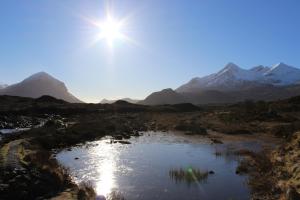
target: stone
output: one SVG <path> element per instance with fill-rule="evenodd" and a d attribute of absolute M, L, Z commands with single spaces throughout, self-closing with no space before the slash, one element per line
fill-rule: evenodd
<path fill-rule="evenodd" d="M 4 191 L 8 189 L 9 188 L 9 184 L 0 184 L 0 191 Z"/>
<path fill-rule="evenodd" d="M 286 193 L 286 199 L 289 200 L 300 200 L 300 195 L 296 190 L 294 187 L 289 187 Z"/>
<path fill-rule="evenodd" d="M 120 140 L 119 142 L 118 140 L 119 143 L 124 144 L 131 144 L 131 142 L 127 141 Z"/>
<path fill-rule="evenodd" d="M 224 143 L 220 140 L 212 138 L 211 140 L 213 144 L 222 144 Z"/>
<path fill-rule="evenodd" d="M 123 139 L 122 135 L 114 135 L 114 137 L 113 135 L 114 139 L 118 140 L 122 140 Z"/>

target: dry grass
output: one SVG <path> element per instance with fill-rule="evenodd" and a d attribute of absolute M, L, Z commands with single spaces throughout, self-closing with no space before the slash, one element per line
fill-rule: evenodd
<path fill-rule="evenodd" d="M 208 171 L 202 171 L 198 169 L 191 167 L 189 167 L 185 169 L 181 168 L 177 169 L 171 169 L 169 172 L 169 174 L 170 178 L 176 182 L 184 182 L 190 185 L 193 183 L 197 183 L 206 181 L 208 177 L 209 173 Z"/>
<path fill-rule="evenodd" d="M 78 200 L 92 200 L 96 199 L 96 193 L 94 189 L 92 184 L 89 182 L 82 182 L 79 186 L 78 196 Z"/>

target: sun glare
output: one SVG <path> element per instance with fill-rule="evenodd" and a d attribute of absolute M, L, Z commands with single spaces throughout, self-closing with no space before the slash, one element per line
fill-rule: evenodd
<path fill-rule="evenodd" d="M 82 19 L 85 20 L 92 29 L 90 29 L 93 35 L 93 37 L 88 37 L 92 39 L 91 40 L 89 44 L 89 47 L 94 45 L 100 42 L 105 42 L 111 51 L 118 41 L 119 42 L 130 44 L 136 46 L 141 46 L 138 42 L 127 35 L 127 34 L 133 30 L 129 23 L 133 15 L 123 16 L 122 18 L 118 18 L 113 15 L 108 9 L 103 19 L 99 19 L 86 16 L 82 15 L 81 16 Z"/>
<path fill-rule="evenodd" d="M 122 33 L 122 25 L 123 27 L 122 21 L 115 20 L 115 19 L 110 16 L 108 16 L 106 20 L 99 24 L 100 31 L 99 35 L 99 39 L 102 40 L 102 39 L 106 40 L 107 44 L 111 47 L 115 41 L 124 38 L 124 36 Z"/>

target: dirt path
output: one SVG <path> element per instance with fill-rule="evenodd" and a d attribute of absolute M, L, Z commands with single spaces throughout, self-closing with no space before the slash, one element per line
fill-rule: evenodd
<path fill-rule="evenodd" d="M 20 156 L 21 142 L 24 140 L 16 140 L 4 145 L 1 149 L 1 164 L 5 167 L 11 167 L 17 169 L 22 170 L 23 168 L 20 161 Z"/>

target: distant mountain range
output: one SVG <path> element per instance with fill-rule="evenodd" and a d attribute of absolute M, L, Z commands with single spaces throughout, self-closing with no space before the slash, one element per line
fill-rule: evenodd
<path fill-rule="evenodd" d="M 194 78 L 174 90 L 169 88 L 151 94 L 141 101 L 128 98 L 118 99 L 131 103 L 135 103 L 147 105 L 174 104 L 184 103 L 203 104 L 209 104 L 232 103 L 247 100 L 276 100 L 290 97 L 300 95 L 300 69 L 281 63 L 275 65 L 271 67 L 263 66 L 257 66 L 247 70 L 240 67 L 233 63 L 229 63 L 222 69 L 216 73 L 207 76 Z M 6 95 L 27 97 L 38 98 L 44 95 L 48 95 L 72 103 L 83 103 L 70 93 L 64 83 L 48 74 L 44 72 L 40 72 L 33 75 L 16 84 L 10 85 L 0 84 L 0 95 Z M 99 103 L 113 103 L 118 100 L 110 100 L 104 99 Z"/>
<path fill-rule="evenodd" d="M 81 101 L 70 93 L 69 93 L 67 88 L 64 83 L 56 79 L 50 75 L 44 72 L 40 72 L 33 75 L 23 80 L 22 82 L 8 86 L 2 87 L 0 85 L 0 95 L 8 95 L 15 96 L 28 97 L 37 98 L 46 95 L 52 96 L 58 99 L 61 99 L 68 102 L 73 103 L 82 103 L 82 101 Z"/>
<path fill-rule="evenodd" d="M 145 100 L 139 102 L 139 103 L 148 105 L 167 104 L 182 103 L 207 104 L 211 103 L 215 104 L 220 103 L 229 103 L 241 101 L 248 99 L 257 100 L 274 100 L 291 97 L 291 96 L 300 95 L 300 69 L 281 63 L 277 64 L 272 67 L 262 66 L 257 66 L 248 70 L 240 68 L 240 67 L 233 63 L 229 63 L 222 69 L 218 72 L 201 78 L 197 77 L 192 79 L 187 83 L 179 87 L 175 90 L 167 89 L 150 94 Z"/>
<path fill-rule="evenodd" d="M 123 98 L 121 99 L 113 100 L 103 99 L 99 102 L 102 104 L 110 104 L 114 103 L 119 100 L 126 101 L 126 102 L 135 104 L 141 100 L 139 100 L 128 98 Z"/>

